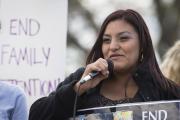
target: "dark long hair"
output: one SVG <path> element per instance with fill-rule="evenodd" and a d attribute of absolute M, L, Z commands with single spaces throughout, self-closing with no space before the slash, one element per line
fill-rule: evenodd
<path fill-rule="evenodd" d="M 109 22 L 117 20 L 124 20 L 133 26 L 138 34 L 139 38 L 140 47 L 139 52 L 139 61 L 141 61 L 137 67 L 140 68 L 146 67 L 151 76 L 152 76 L 154 85 L 156 86 L 156 88 L 165 90 L 166 91 L 172 91 L 173 94 L 177 94 L 175 90 L 173 91 L 172 87 L 174 83 L 170 84 L 172 83 L 169 84 L 170 81 L 165 78 L 160 69 L 156 59 L 155 54 L 152 43 L 152 41 L 148 28 L 141 15 L 135 11 L 130 9 L 126 9 L 128 10 L 119 10 L 112 13 L 106 18 L 101 27 L 100 30 L 99 34 L 95 43 L 87 58 L 86 64 L 88 64 L 94 62 L 99 58 L 102 57 L 103 59 L 102 46 L 103 41 L 102 38 L 104 33 L 107 26 Z M 143 60 L 141 62 L 142 55 L 143 56 Z"/>

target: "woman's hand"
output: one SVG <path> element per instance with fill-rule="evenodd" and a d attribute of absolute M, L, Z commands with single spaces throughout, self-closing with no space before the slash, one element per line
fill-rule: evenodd
<path fill-rule="evenodd" d="M 103 80 L 108 77 L 109 73 L 108 68 L 108 64 L 106 60 L 102 58 L 99 58 L 98 60 L 93 63 L 87 65 L 85 70 L 83 74 L 81 79 L 88 75 L 90 73 L 94 71 L 96 71 L 100 72 L 100 74 L 91 80 L 88 81 L 84 83 L 80 86 L 80 82 L 77 82 L 74 87 L 74 89 L 77 93 L 78 90 L 78 94 L 81 95 L 88 90 L 95 87 Z M 80 87 L 79 92 L 78 89 L 79 85 Z"/>

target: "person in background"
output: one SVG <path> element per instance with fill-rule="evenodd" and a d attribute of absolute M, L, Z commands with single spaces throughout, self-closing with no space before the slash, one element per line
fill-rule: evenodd
<path fill-rule="evenodd" d="M 180 40 L 178 40 L 166 53 L 162 62 L 161 67 L 163 73 L 167 78 L 172 80 L 178 84 L 180 85 Z"/>
<path fill-rule="evenodd" d="M 74 105 L 76 94 L 78 94 L 77 103 L 76 105 L 77 109 L 83 109 L 96 107 L 109 106 L 113 106 L 118 104 L 138 102 L 156 101 L 167 100 L 172 100 L 179 99 L 180 97 L 179 87 L 174 83 L 165 78 L 160 69 L 157 62 L 154 51 L 150 34 L 148 29 L 141 15 L 137 12 L 128 8 L 127 10 L 118 10 L 112 13 L 106 18 L 101 27 L 96 41 L 89 54 L 86 61 L 86 66 L 78 69 L 59 84 L 56 90 L 48 96 L 39 99 L 31 106 L 29 120 L 64 120 L 68 118 L 73 116 L 74 110 Z M 98 71 L 100 74 L 92 79 L 82 84 L 80 81 L 86 76 L 94 71 Z M 114 65 L 113 73 L 108 70 L 108 64 L 107 59 L 112 61 Z M 112 73 L 111 77 L 108 76 Z"/>
<path fill-rule="evenodd" d="M 26 98 L 24 92 L 18 87 L 14 85 L 13 85 L 0 81 L 0 120 L 28 120 L 28 111 Z"/>

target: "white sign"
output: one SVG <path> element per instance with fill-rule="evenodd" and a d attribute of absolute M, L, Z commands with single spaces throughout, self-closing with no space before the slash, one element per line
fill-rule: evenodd
<path fill-rule="evenodd" d="M 23 88 L 28 97 L 28 100 L 30 105 L 37 99 L 43 96 L 47 95 L 57 87 L 58 83 L 64 79 L 65 61 L 66 38 L 67 26 L 67 0 L 0 0 L 0 19 L 1 23 L 0 36 L 0 80 L 5 81 L 18 85 Z"/>

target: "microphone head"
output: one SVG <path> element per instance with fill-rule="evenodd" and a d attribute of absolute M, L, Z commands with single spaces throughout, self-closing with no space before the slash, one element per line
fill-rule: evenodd
<path fill-rule="evenodd" d="M 108 78 L 111 78 L 113 75 L 114 69 L 114 65 L 112 60 L 108 59 L 107 58 L 108 68 L 109 74 Z"/>

